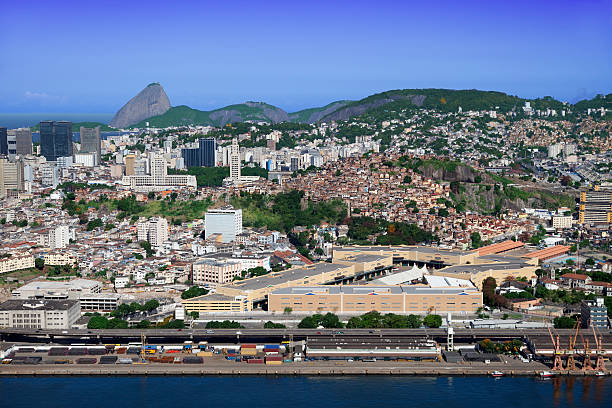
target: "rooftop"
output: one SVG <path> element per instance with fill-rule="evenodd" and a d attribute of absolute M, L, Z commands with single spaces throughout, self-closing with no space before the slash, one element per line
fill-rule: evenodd
<path fill-rule="evenodd" d="M 27 300 L 11 299 L 0 304 L 0 311 L 25 310 L 43 310 L 47 311 L 56 310 L 67 310 L 78 304 L 78 300 Z"/>

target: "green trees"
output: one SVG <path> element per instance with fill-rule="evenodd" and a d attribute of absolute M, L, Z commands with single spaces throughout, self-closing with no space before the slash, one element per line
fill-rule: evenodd
<path fill-rule="evenodd" d="M 471 242 L 472 244 L 472 248 L 478 248 L 482 245 L 482 241 L 481 236 L 478 232 L 473 232 L 470 236 Z"/>
<path fill-rule="evenodd" d="M 128 329 L 128 322 L 117 318 L 107 319 L 106 317 L 95 314 L 90 319 L 88 323 L 88 329 Z"/>
<path fill-rule="evenodd" d="M 516 339 L 510 341 L 506 341 L 502 343 L 497 343 L 493 342 L 489 339 L 485 339 L 478 343 L 479 349 L 487 353 L 508 354 L 517 354 L 520 350 L 524 343 L 520 340 Z"/>
<path fill-rule="evenodd" d="M 264 324 L 264 329 L 283 329 L 287 327 L 283 324 L 277 323 L 271 322 L 273 321 L 269 321 Z"/>
<path fill-rule="evenodd" d="M 153 255 L 153 251 L 150 243 L 146 241 L 140 241 L 139 245 L 146 251 L 147 257 L 151 257 Z"/>
<path fill-rule="evenodd" d="M 442 324 L 442 317 L 436 314 L 429 314 L 431 315 L 427 315 L 424 319 L 423 322 L 426 327 L 433 328 L 439 328 Z"/>
<path fill-rule="evenodd" d="M 390 313 L 383 315 L 376 311 L 372 311 L 359 316 L 351 317 L 346 326 L 348 328 L 417 328 L 421 327 L 422 322 L 418 315 L 409 315 L 407 316 Z"/>
<path fill-rule="evenodd" d="M 504 297 L 496 293 L 497 284 L 495 279 L 491 277 L 487 277 L 483 282 L 483 289 L 482 287 L 483 295 L 483 300 L 486 305 L 494 307 L 507 305 L 507 299 Z"/>
<path fill-rule="evenodd" d="M 203 288 L 201 288 L 197 286 L 192 286 L 192 287 L 182 293 L 181 296 L 182 299 L 188 299 L 204 295 L 208 293 L 209 291 Z"/>
<path fill-rule="evenodd" d="M 223 321 L 210 321 L 206 324 L 205 328 L 208 329 L 229 329 L 244 328 L 240 323 L 233 321 L 225 320 Z"/>
<path fill-rule="evenodd" d="M 36 258 L 35 261 L 35 267 L 40 270 L 43 270 L 44 266 L 44 259 L 42 258 Z"/>
<path fill-rule="evenodd" d="M 315 314 L 309 317 L 305 317 L 298 325 L 298 328 L 316 328 L 320 326 L 327 328 L 340 328 L 344 327 L 343 323 L 339 320 L 338 316 L 332 313 L 328 313 L 324 315 L 319 314 Z"/>
<path fill-rule="evenodd" d="M 91 231 L 95 229 L 103 226 L 103 221 L 99 218 L 95 218 L 97 219 L 88 222 L 87 227 L 87 231 Z"/>
<path fill-rule="evenodd" d="M 575 318 L 565 316 L 561 316 L 556 318 L 553 320 L 554 326 L 556 328 L 562 329 L 573 328 L 576 322 Z"/>

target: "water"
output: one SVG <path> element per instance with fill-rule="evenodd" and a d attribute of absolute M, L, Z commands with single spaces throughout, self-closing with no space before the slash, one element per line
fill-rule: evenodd
<path fill-rule="evenodd" d="M 372 408 L 417 407 L 438 408 L 465 407 L 474 408 L 577 407 L 584 408 L 609 406 L 612 396 L 612 378 L 560 378 L 545 380 L 524 377 L 495 379 L 488 377 L 305 377 L 228 376 L 216 377 L 176 377 L 0 377 L 0 408 L 41 407 L 100 408 L 141 407 L 212 407 L 320 408 L 348 408 L 365 407 Z"/>
<path fill-rule="evenodd" d="M 0 113 L 0 126 L 11 128 L 30 127 L 35 125 L 44 120 L 66 120 L 74 122 L 81 122 L 88 121 L 93 122 L 108 123 L 112 118 L 114 114 L 110 113 Z"/>

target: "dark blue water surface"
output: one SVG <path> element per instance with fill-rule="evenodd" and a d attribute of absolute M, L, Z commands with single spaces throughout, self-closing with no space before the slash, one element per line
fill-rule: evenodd
<path fill-rule="evenodd" d="M 371 408 L 416 407 L 516 408 L 531 407 L 612 407 L 612 379 L 596 378 L 562 378 L 550 380 L 540 380 L 533 378 L 441 377 L 268 377 L 261 376 L 186 377 L 0 377 L 0 408 L 39 407 L 86 407 L 90 408 L 149 407 L 239 407 L 268 408 L 367 407 Z"/>

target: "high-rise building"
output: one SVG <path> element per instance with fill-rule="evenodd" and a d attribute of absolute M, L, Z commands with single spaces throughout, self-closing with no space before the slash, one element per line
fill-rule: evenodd
<path fill-rule="evenodd" d="M 16 142 L 16 154 L 21 156 L 30 155 L 32 154 L 33 143 L 32 142 L 32 133 L 30 128 L 20 128 L 15 130 Z"/>
<path fill-rule="evenodd" d="M 75 239 L 74 230 L 69 229 L 69 226 L 63 225 L 50 230 L 48 233 L 48 241 L 50 249 L 60 249 L 65 248 L 69 245 L 70 239 Z"/>
<path fill-rule="evenodd" d="M 0 155 L 8 155 L 7 132 L 7 128 L 5 127 L 0 127 Z"/>
<path fill-rule="evenodd" d="M 215 138 L 201 138 L 198 142 L 198 148 L 190 148 L 182 149 L 181 153 L 185 163 L 185 167 L 214 167 L 216 164 L 216 154 L 217 144 Z"/>
<path fill-rule="evenodd" d="M 80 127 L 81 152 L 86 153 L 95 153 L 97 159 L 96 164 L 99 165 L 101 158 L 101 140 L 100 125 L 94 128 L 90 128 Z"/>
<path fill-rule="evenodd" d="M 235 137 L 232 142 L 230 153 L 230 178 L 236 182 L 240 181 L 241 175 L 241 168 L 240 151 L 238 141 Z"/>
<path fill-rule="evenodd" d="M 49 161 L 56 161 L 58 157 L 65 157 L 73 155 L 72 135 L 72 122 L 66 121 L 42 121 L 40 124 L 40 134 L 41 154 Z"/>
<path fill-rule="evenodd" d="M 225 243 L 235 241 L 236 237 L 242 232 L 242 209 L 234 209 L 230 206 L 207 211 L 205 215 L 205 236 L 207 239 L 214 234 L 221 234 L 221 241 Z"/>
<path fill-rule="evenodd" d="M 127 154 L 124 159 L 125 165 L 125 175 L 127 176 L 131 176 L 135 175 L 135 161 L 136 157 L 132 154 Z"/>
<path fill-rule="evenodd" d="M 0 158 L 0 198 L 4 198 L 10 195 L 17 196 L 19 191 L 24 191 L 24 165 L 22 160 L 10 161 L 5 158 Z"/>
<path fill-rule="evenodd" d="M 42 178 L 41 182 L 43 186 L 50 186 L 54 188 L 59 184 L 59 170 L 56 166 L 51 164 L 47 164 L 41 168 Z"/>
<path fill-rule="evenodd" d="M 602 189 L 597 185 L 593 191 L 584 191 L 580 193 L 579 216 L 579 224 L 608 224 L 612 223 L 612 190 L 606 190 Z"/>
<path fill-rule="evenodd" d="M 144 222 L 138 222 L 138 241 L 146 241 L 150 243 L 152 247 L 158 247 L 168 240 L 168 224 L 166 219 L 161 217 L 157 217 Z"/>

